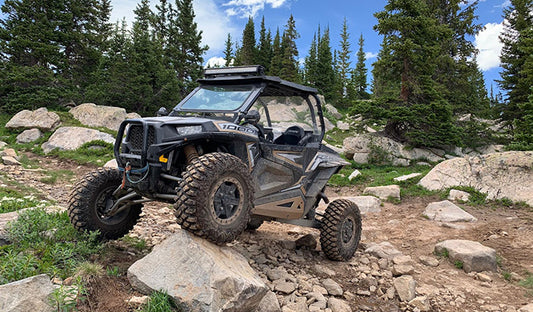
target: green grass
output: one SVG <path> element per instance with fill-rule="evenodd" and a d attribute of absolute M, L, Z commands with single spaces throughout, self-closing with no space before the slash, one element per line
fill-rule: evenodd
<path fill-rule="evenodd" d="M 164 312 L 181 311 L 174 302 L 172 298 L 166 293 L 162 291 L 157 291 L 151 294 L 150 299 L 142 308 L 141 312 Z"/>
<path fill-rule="evenodd" d="M 454 263 L 454 266 L 458 269 L 463 269 L 463 265 L 464 265 L 462 261 L 458 260 L 457 259 Z"/>
<path fill-rule="evenodd" d="M 100 140 L 85 143 L 81 147 L 76 150 L 72 151 L 63 151 L 55 150 L 51 151 L 48 155 L 52 155 L 62 159 L 68 159 L 73 160 L 80 164 L 91 164 L 99 166 L 103 165 L 106 162 L 114 158 L 113 148 L 113 144 L 107 143 Z"/>
<path fill-rule="evenodd" d="M 529 296 L 533 296 L 533 273 L 528 272 L 526 278 L 525 278 L 518 283 L 518 284 L 526 289 Z"/>
<path fill-rule="evenodd" d="M 44 206 L 47 202 L 39 200 L 35 196 L 29 195 L 24 195 L 20 192 L 15 190 L 4 187 L 0 187 L 0 213 L 4 213 L 11 212 L 26 208 L 33 207 L 37 207 Z"/>
<path fill-rule="evenodd" d="M 98 253 L 101 249 L 101 245 L 97 238 L 98 233 L 84 234 L 77 231 L 71 224 L 66 212 L 48 214 L 42 207 L 21 212 L 17 220 L 8 224 L 7 231 L 9 240 L 12 244 L 0 247 L 0 284 L 4 284 L 39 274 L 45 273 L 51 276 L 57 276 L 64 278 L 71 276 L 78 266 L 87 260 L 90 255 Z"/>
<path fill-rule="evenodd" d="M 325 140 L 325 141 L 329 143 L 329 144 L 342 146 L 343 144 L 344 139 L 353 136 L 353 132 L 349 131 L 343 131 L 337 128 L 336 128 L 326 133 Z"/>
<path fill-rule="evenodd" d="M 59 170 L 47 170 L 46 173 L 46 177 L 41 178 L 40 181 L 47 184 L 55 184 L 58 180 L 61 181 L 69 181 L 73 178 L 74 174 L 71 170 L 67 170 L 61 169 Z"/>
<path fill-rule="evenodd" d="M 147 244 L 145 240 L 141 238 L 137 238 L 127 235 L 119 239 L 127 245 L 141 252 L 147 249 L 148 248 Z"/>

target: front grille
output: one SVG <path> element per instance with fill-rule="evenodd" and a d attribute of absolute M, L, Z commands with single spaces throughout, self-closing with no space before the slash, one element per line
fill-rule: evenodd
<path fill-rule="evenodd" d="M 127 137 L 127 141 L 132 151 L 138 151 L 138 152 L 142 151 L 143 145 L 143 125 L 131 125 L 129 129 Z M 148 130 L 148 142 L 147 147 L 155 143 L 155 131 L 153 127 L 149 125 Z"/>

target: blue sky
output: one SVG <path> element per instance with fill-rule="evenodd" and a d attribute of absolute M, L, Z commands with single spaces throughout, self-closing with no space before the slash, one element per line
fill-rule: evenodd
<path fill-rule="evenodd" d="M 381 38 L 372 28 L 378 21 L 373 17 L 374 13 L 383 9 L 387 1 L 383 0 L 364 1 L 360 0 L 343 0 L 337 1 L 329 0 L 194 0 L 194 9 L 197 16 L 196 20 L 203 33 L 204 43 L 211 47 L 204 57 L 206 61 L 216 62 L 223 55 L 224 43 L 229 32 L 235 40 L 240 40 L 241 34 L 249 16 L 253 16 L 257 32 L 263 15 L 267 26 L 274 34 L 278 26 L 282 31 L 290 15 L 294 15 L 297 30 L 301 36 L 297 41 L 300 57 L 304 58 L 307 54 L 313 35 L 319 25 L 330 28 L 331 43 L 333 49 L 339 49 L 340 34 L 343 21 L 346 17 L 351 37 L 352 60 L 355 64 L 355 54 L 358 48 L 357 41 L 361 33 L 366 40 L 364 49 L 368 56 L 367 63 L 369 70 L 379 50 Z M 493 80 L 499 78 L 499 55 L 501 47 L 498 36 L 502 29 L 502 8 L 509 5 L 509 0 L 480 0 L 478 7 L 478 22 L 486 27 L 479 35 L 472 39 L 480 51 L 478 62 L 485 75 L 487 87 L 493 84 Z M 125 17 L 130 25 L 133 18 L 133 10 L 140 0 L 112 0 L 113 9 L 111 21 L 115 21 Z M 151 0 L 152 8 L 159 0 Z M 0 0 L 1 5 L 5 0 Z"/>

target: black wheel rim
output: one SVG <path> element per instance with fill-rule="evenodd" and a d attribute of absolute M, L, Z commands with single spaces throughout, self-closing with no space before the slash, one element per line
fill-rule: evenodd
<path fill-rule="evenodd" d="M 242 209 L 243 203 L 243 191 L 241 183 L 236 179 L 232 177 L 225 177 L 218 182 L 213 189 L 214 193 L 212 197 L 212 208 L 211 210 L 218 223 L 226 224 L 230 223 L 236 219 Z"/>
<path fill-rule="evenodd" d="M 341 231 L 341 237 L 342 241 L 344 244 L 348 244 L 353 238 L 355 234 L 355 229 L 354 220 L 350 218 L 346 218 L 342 224 Z"/>
<path fill-rule="evenodd" d="M 107 211 L 114 205 L 117 199 L 113 195 L 113 193 L 118 186 L 111 186 L 106 188 L 101 192 L 97 198 L 96 203 L 96 214 L 99 220 L 103 223 L 109 225 L 115 225 L 123 221 L 127 216 L 129 210 L 128 208 L 114 215 L 110 216 L 104 212 Z"/>

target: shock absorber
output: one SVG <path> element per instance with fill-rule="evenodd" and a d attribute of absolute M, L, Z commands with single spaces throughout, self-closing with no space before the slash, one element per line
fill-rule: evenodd
<path fill-rule="evenodd" d="M 195 146 L 191 144 L 192 145 L 188 145 L 184 146 L 184 150 L 183 148 L 186 157 L 187 163 L 188 164 L 190 164 L 195 158 L 199 157 L 198 153 Z"/>

